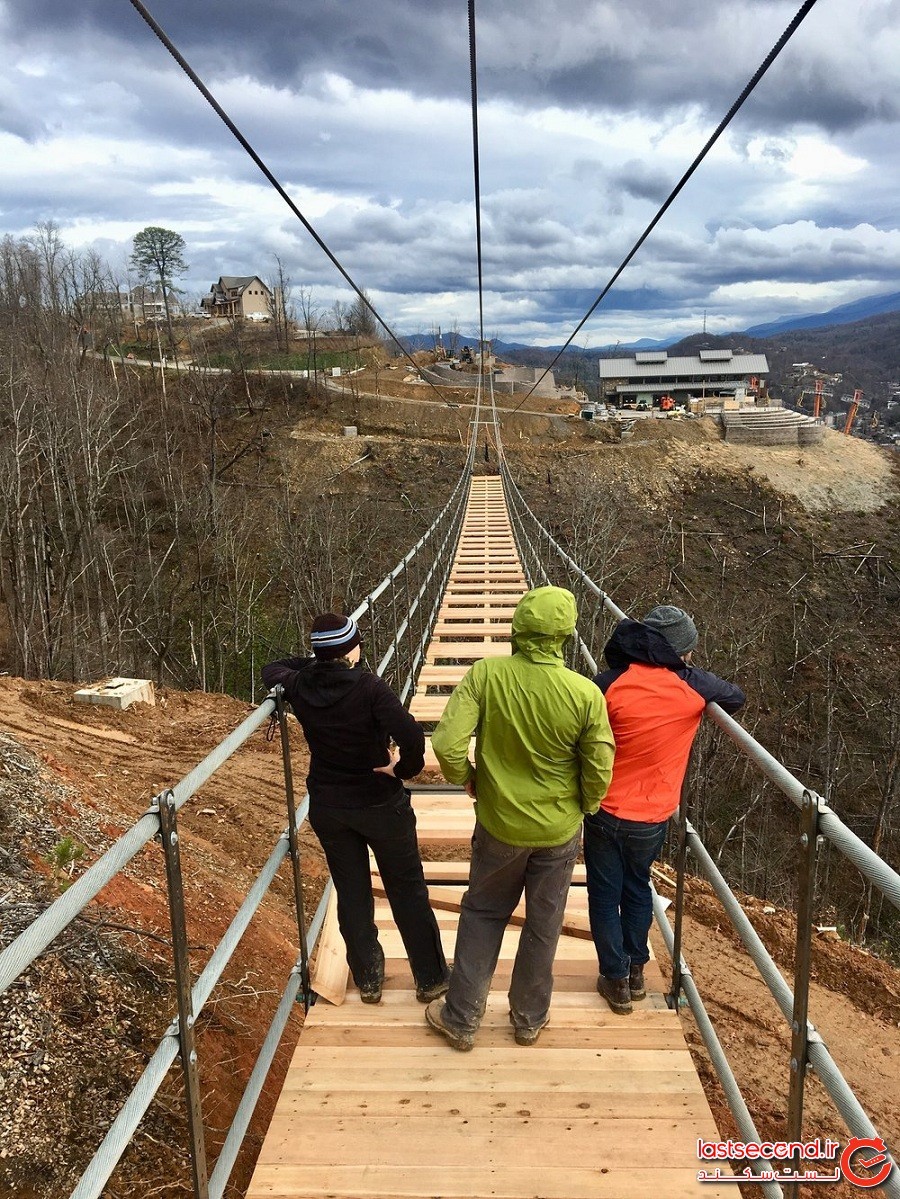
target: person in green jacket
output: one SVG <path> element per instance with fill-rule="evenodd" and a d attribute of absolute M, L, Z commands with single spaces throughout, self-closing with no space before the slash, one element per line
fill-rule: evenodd
<path fill-rule="evenodd" d="M 456 688 L 432 737 L 432 745 L 447 782 L 464 786 L 475 802 L 476 818 L 468 888 L 461 905 L 454 964 L 447 995 L 426 1007 L 426 1021 L 458 1050 L 470 1050 L 483 1015 L 505 928 L 524 891 L 527 906 L 509 990 L 510 1016 L 517 1044 L 532 1045 L 547 1022 L 553 983 L 552 968 L 573 867 L 579 851 L 583 815 L 597 811 L 610 783 L 615 746 L 602 693 L 591 681 L 565 667 L 562 648 L 575 629 L 577 610 L 573 594 L 549 585 L 529 591 L 518 604 L 512 622 L 512 655 L 477 661 Z M 475 764 L 468 760 L 471 733 L 476 733 Z"/>

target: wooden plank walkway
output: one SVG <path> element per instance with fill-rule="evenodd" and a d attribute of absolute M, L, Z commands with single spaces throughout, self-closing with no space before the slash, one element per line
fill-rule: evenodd
<path fill-rule="evenodd" d="M 513 1039 L 506 996 L 524 911 L 518 908 L 506 933 L 483 1024 L 472 1053 L 457 1053 L 426 1025 L 401 942 L 373 862 L 376 917 L 387 962 L 382 1004 L 363 1005 L 347 974 L 340 937 L 331 913 L 318 950 L 316 979 L 338 1004 L 317 1001 L 306 1019 L 246 1199 L 424 1199 L 633 1199 L 735 1198 L 735 1186 L 698 1183 L 697 1137 L 719 1138 L 676 1014 L 663 1002 L 664 979 L 654 960 L 646 968 L 648 995 L 627 1018 L 614 1015 L 596 993 L 597 961 L 589 930 L 583 866 L 576 867 L 554 969 L 555 985 L 550 1023 L 534 1047 L 519 1047 Z M 515 601 L 527 588 L 515 551 L 499 479 L 473 479 L 460 547 L 411 709 L 421 721 L 437 721 L 451 689 L 477 657 L 509 652 L 509 625 Z M 452 960 L 459 906 L 467 876 L 466 854 L 474 820 L 472 804 L 461 790 L 444 786 L 413 789 L 420 843 L 457 847 L 455 861 L 426 862 L 426 875 L 447 958 Z"/>
<path fill-rule="evenodd" d="M 647 966 L 648 996 L 629 1017 L 614 1016 L 596 994 L 596 955 L 586 930 L 585 889 L 573 886 L 555 967 L 555 989 L 550 1022 L 535 1047 L 516 1046 L 508 1019 L 507 990 L 519 935 L 515 925 L 506 933 L 484 1023 L 471 1054 L 457 1054 L 426 1025 L 390 909 L 383 899 L 376 900 L 376 917 L 387 960 L 384 998 L 379 1006 L 363 1005 L 351 983 L 341 1007 L 320 1000 L 311 1010 L 294 1056 L 248 1192 L 248 1199 L 288 1199 L 329 1196 L 339 1199 L 394 1199 L 432 1196 L 447 1199 L 608 1199 L 734 1195 L 733 1188 L 697 1182 L 696 1138 L 719 1138 L 676 1015 L 662 1000 L 663 977 L 655 961 Z M 433 897 L 446 953 L 452 956 L 461 887 L 437 887 Z M 464 874 L 465 862 L 455 862 L 453 873 Z"/>
<path fill-rule="evenodd" d="M 478 476 L 472 480 L 459 541 L 449 579 L 410 706 L 411 713 L 427 727 L 439 721 L 452 690 L 475 660 L 510 654 L 510 624 L 517 603 L 528 587 L 518 555 L 500 478 Z M 426 770 L 439 770 L 428 737 L 426 744 Z"/>

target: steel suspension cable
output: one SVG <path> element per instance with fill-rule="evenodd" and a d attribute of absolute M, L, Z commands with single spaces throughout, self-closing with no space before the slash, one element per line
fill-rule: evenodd
<path fill-rule="evenodd" d="M 540 383 L 554 367 L 607 295 L 724 132 L 728 126 L 814 6 L 817 0 L 805 0 L 801 7 L 765 59 L 740 94 L 705 144 L 585 314 L 566 341 L 514 411 L 518 410 L 531 396 Z"/>
<path fill-rule="evenodd" d="M 482 224 L 478 114 L 476 38 L 475 17 L 475 0 L 468 0 L 468 19 L 471 89 L 472 138 L 473 154 L 474 192 L 478 289 L 479 339 L 483 354 L 484 336 L 483 286 Z"/>
<path fill-rule="evenodd" d="M 145 6 L 141 0 L 129 0 L 132 5 L 171 56 L 205 99 L 287 205 L 335 268 L 417 372 L 418 367 L 410 353 L 375 307 L 293 200 L 262 158 L 232 120 Z M 447 400 L 431 380 L 424 379 L 442 401 Z"/>
<path fill-rule="evenodd" d="M 485 334 L 484 329 L 484 290 L 481 186 L 480 173 L 480 150 L 478 120 L 477 55 L 475 0 L 468 0 L 468 16 L 471 94 L 473 165 L 478 291 L 479 337 L 479 396 L 483 391 Z M 491 374 L 489 387 L 492 422 L 496 426 L 496 405 Z M 476 421 L 473 427 L 473 436 L 477 439 L 480 422 L 480 403 L 476 409 Z"/>

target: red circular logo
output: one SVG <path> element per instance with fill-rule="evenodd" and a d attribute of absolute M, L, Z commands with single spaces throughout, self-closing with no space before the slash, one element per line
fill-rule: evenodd
<path fill-rule="evenodd" d="M 879 1138 L 871 1138 L 867 1139 L 854 1137 L 850 1139 L 841 1156 L 840 1167 L 844 1177 L 854 1185 L 863 1188 L 872 1188 L 878 1186 L 887 1179 L 893 1167 L 893 1163 L 887 1155 L 885 1143 Z M 852 1159 L 859 1151 L 868 1149 L 876 1152 L 853 1164 Z M 856 1173 L 858 1169 L 867 1171 L 876 1170 L 872 1175 Z"/>

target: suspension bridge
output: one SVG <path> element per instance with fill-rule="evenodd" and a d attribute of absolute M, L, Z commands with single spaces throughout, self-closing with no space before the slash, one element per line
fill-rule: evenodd
<path fill-rule="evenodd" d="M 353 991 L 339 1007 L 319 1002 L 309 1012 L 247 1196 L 349 1196 L 543 1196 L 554 1199 L 663 1194 L 673 1199 L 698 1193 L 696 1138 L 717 1139 L 716 1129 L 674 1011 L 665 1006 L 663 974 L 650 967 L 651 993 L 630 1022 L 614 1016 L 596 995 L 597 959 L 589 931 L 583 871 L 570 894 L 554 970 L 556 990 L 551 1024 L 533 1049 L 514 1044 L 506 999 L 523 911 L 517 912 L 505 938 L 477 1048 L 471 1056 L 455 1054 L 426 1026 L 390 908 L 382 897 L 375 909 L 386 960 L 384 1012 L 364 1005 Z M 510 624 L 515 604 L 527 586 L 499 476 L 471 478 L 457 545 L 409 710 L 426 725 L 440 718 L 450 692 L 474 659 L 510 653 Z M 462 789 L 418 787 L 412 795 L 423 842 L 455 847 L 460 860 L 426 864 L 446 955 L 452 961 L 459 906 L 468 872 L 464 857 L 474 826 L 473 806 Z M 325 943 L 319 948 L 326 977 L 313 976 L 312 989 L 344 998 L 348 974 L 336 922 L 327 919 Z M 655 1146 L 651 1158 L 636 1162 L 634 1146 L 643 1142 Z M 711 1195 L 725 1195 L 725 1188 L 704 1188 Z M 375 874 L 375 894 L 385 895 Z"/>
<path fill-rule="evenodd" d="M 689 1004 L 742 1138 L 751 1143 L 761 1138 L 681 950 L 687 854 L 710 884 L 788 1023 L 792 1053 L 785 1065 L 789 1140 L 802 1140 L 806 1073 L 814 1070 L 855 1138 L 878 1145 L 878 1129 L 843 1076 L 808 1013 L 816 854 L 822 838 L 849 857 L 868 880 L 900 908 L 900 876 L 842 822 L 828 805 L 715 704 L 706 713 L 772 786 L 796 806 L 800 846 L 797 937 L 793 986 L 786 982 L 692 826 L 686 798 L 677 817 L 677 886 L 672 911 L 655 895 L 655 918 L 667 958 L 647 968 L 648 996 L 626 1020 L 611 1014 L 596 993 L 597 963 L 588 925 L 583 866 L 576 867 L 555 966 L 556 984 L 550 1024 L 534 1047 L 517 1047 L 509 1031 L 505 993 L 524 912 L 516 910 L 506 934 L 483 1028 L 472 1055 L 456 1055 L 427 1026 L 375 866 L 376 915 L 387 961 L 383 1004 L 364 1007 L 349 981 L 330 882 L 310 919 L 305 909 L 298 830 L 308 812 L 308 799 L 295 800 L 285 705 L 278 689 L 184 778 L 157 795 L 149 811 L 0 954 L 0 993 L 11 985 L 137 853 L 158 840 L 166 867 L 178 1009 L 152 1058 L 70 1194 L 72 1199 L 99 1197 L 175 1062 L 183 1076 L 193 1193 L 199 1199 L 223 1197 L 294 1005 L 305 1005 L 305 1022 L 250 1184 L 249 1199 L 293 1197 L 544 1196 L 548 1199 L 735 1194 L 733 1184 L 698 1180 L 697 1140 L 719 1137 L 681 1028 L 679 1003 Z M 531 511 L 505 460 L 495 410 L 478 397 L 464 470 L 446 505 L 419 541 L 354 610 L 378 673 L 391 683 L 423 725 L 433 726 L 469 665 L 483 656 L 510 654 L 510 623 L 516 602 L 528 587 L 552 582 L 572 588 L 581 611 L 569 665 L 594 672 L 605 628 L 625 614 L 579 566 Z M 287 826 L 206 965 L 194 979 L 187 951 L 184 878 L 179 854 L 178 812 L 235 751 L 274 718 L 281 732 Z M 196 1023 L 282 863 L 289 866 L 300 950 L 221 1150 L 209 1163 Z M 448 959 L 452 959 L 474 813 L 465 792 L 437 781 L 413 789 L 420 843 L 426 859 L 440 845 L 440 860 L 426 861 L 426 876 Z M 766 1198 L 796 1194 L 801 1175 L 765 1157 L 748 1167 Z M 481 429 L 493 439 L 499 474 L 475 474 L 475 450 Z M 900 1195 L 896 1171 L 882 1185 L 883 1194 Z"/>
<path fill-rule="evenodd" d="M 472 1055 L 455 1055 L 426 1028 L 387 903 L 376 906 L 388 967 L 384 1001 L 364 1008 L 348 983 L 329 884 L 312 915 L 305 910 L 299 833 L 309 802 L 295 797 L 285 704 L 277 689 L 185 777 L 157 794 L 147 812 L 0 954 L 0 994 L 12 985 L 135 856 L 157 841 L 165 864 L 176 996 L 171 1022 L 123 1105 L 82 1170 L 69 1199 L 99 1199 L 175 1063 L 183 1079 L 191 1190 L 196 1199 L 222 1199 L 292 1012 L 299 1001 L 307 1015 L 248 1193 L 252 1199 L 310 1196 L 359 1197 L 625 1197 L 735 1194 L 735 1185 L 698 1180 L 697 1139 L 719 1137 L 683 1035 L 678 1005 L 688 1003 L 742 1139 L 757 1144 L 761 1137 L 681 949 L 687 855 L 709 883 L 786 1021 L 791 1046 L 784 1068 L 788 1140 L 802 1140 L 807 1073 L 815 1072 L 854 1139 L 883 1148 L 875 1122 L 848 1084 L 809 1014 L 810 953 L 820 840 L 844 855 L 899 909 L 900 875 L 859 838 L 823 799 L 714 704 L 706 715 L 797 814 L 799 899 L 792 985 L 785 980 L 691 823 L 687 797 L 677 816 L 676 894 L 671 914 L 655 896 L 655 919 L 667 957 L 647 970 L 648 997 L 627 1020 L 612 1016 L 595 993 L 596 962 L 587 924 L 583 870 L 575 872 L 555 969 L 557 982 L 550 1024 L 534 1047 L 516 1047 L 506 1021 L 505 990 L 522 915 L 516 912 L 506 935 L 483 1030 Z M 484 408 L 478 395 L 461 479 L 429 529 L 355 610 L 375 666 L 423 723 L 433 725 L 469 664 L 483 657 L 510 653 L 510 620 L 517 598 L 529 587 L 551 582 L 572 588 L 581 611 L 570 664 L 593 673 L 609 622 L 626 615 L 534 515 L 504 457 L 492 395 Z M 197 977 L 189 961 L 178 817 L 212 775 L 273 718 L 280 730 L 287 826 Z M 286 966 L 282 995 L 215 1161 L 210 1162 L 196 1024 L 282 864 L 288 872 L 297 924 L 298 958 Z M 452 958 L 457 914 L 467 875 L 465 852 L 474 821 L 471 806 L 459 790 L 432 784 L 415 789 L 420 845 L 453 847 L 453 858 L 427 862 L 427 875 L 448 957 Z M 374 307 L 141 2 L 130 1 L 354 292 L 411 359 Z M 807 0 L 565 343 L 570 346 L 816 2 Z M 764 1155 L 747 1166 L 748 1180 L 769 1199 L 799 1194 L 800 1173 Z M 469 0 L 480 338 L 484 336 L 474 20 L 474 0 Z M 482 429 L 492 436 L 500 474 L 475 474 L 475 450 Z M 900 1196 L 896 1170 L 882 1181 L 882 1194 Z"/>

